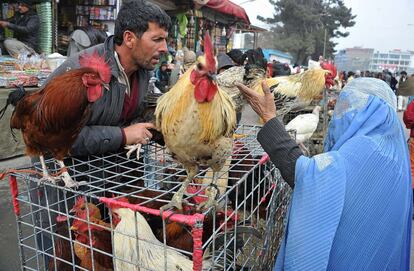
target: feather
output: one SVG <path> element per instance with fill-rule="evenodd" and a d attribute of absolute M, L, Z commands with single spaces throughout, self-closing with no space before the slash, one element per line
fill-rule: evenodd
<path fill-rule="evenodd" d="M 111 69 L 105 59 L 105 56 L 100 56 L 96 50 L 93 54 L 88 54 L 84 53 L 79 56 L 79 62 L 81 66 L 81 67 L 92 68 L 94 72 L 98 73 L 101 80 L 105 82 L 105 83 L 109 83 L 111 78 Z"/>

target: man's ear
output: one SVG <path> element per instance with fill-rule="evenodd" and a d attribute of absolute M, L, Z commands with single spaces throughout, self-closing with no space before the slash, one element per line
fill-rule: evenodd
<path fill-rule="evenodd" d="M 126 30 L 128 31 L 124 31 L 123 36 L 123 40 L 126 46 L 131 49 L 133 48 L 134 39 L 136 38 L 135 34 L 134 34 L 130 31 Z"/>

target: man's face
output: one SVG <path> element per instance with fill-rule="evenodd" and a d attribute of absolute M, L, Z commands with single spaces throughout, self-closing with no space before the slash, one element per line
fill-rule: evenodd
<path fill-rule="evenodd" d="M 29 7 L 24 4 L 20 3 L 18 3 L 18 7 L 19 13 L 23 14 L 27 12 L 29 9 Z"/>
<path fill-rule="evenodd" d="M 139 38 L 135 36 L 135 41 L 133 42 L 132 53 L 132 57 L 135 62 L 139 67 L 150 70 L 154 69 L 157 64 L 159 63 L 160 55 L 167 52 L 167 45 L 166 41 L 168 36 L 168 32 L 162 28 L 156 23 L 149 22 L 149 27 L 145 33 Z"/>

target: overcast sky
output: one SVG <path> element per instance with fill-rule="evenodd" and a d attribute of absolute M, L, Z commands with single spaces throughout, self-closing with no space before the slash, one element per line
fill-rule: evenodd
<path fill-rule="evenodd" d="M 346 30 L 350 32 L 349 37 L 337 39 L 338 44 L 336 50 L 356 46 L 361 46 L 367 48 L 373 48 L 377 50 L 384 51 L 395 49 L 410 50 L 414 50 L 414 0 L 344 0 L 347 7 L 351 7 L 353 14 L 357 15 L 355 26 Z M 255 25 L 265 27 L 266 25 L 256 19 L 257 15 L 268 17 L 272 16 L 274 9 L 268 0 L 255 0 L 247 2 L 247 0 L 231 0 L 234 2 L 241 5 L 246 11 L 251 21 Z"/>

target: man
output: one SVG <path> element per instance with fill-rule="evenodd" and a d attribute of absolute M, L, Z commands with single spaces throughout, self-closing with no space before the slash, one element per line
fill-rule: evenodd
<path fill-rule="evenodd" d="M 0 21 L 0 28 L 8 28 L 14 32 L 14 38 L 9 38 L 4 41 L 4 46 L 5 48 L 11 56 L 17 57 L 19 54 L 24 53 L 34 54 L 38 49 L 38 39 L 37 35 L 39 30 L 40 23 L 39 18 L 35 11 L 32 8 L 32 0 L 20 0 L 18 3 L 18 11 L 16 15 L 9 21 Z"/>
<path fill-rule="evenodd" d="M 141 0 L 124 1 L 119 11 L 115 24 L 115 35 L 107 38 L 104 43 L 92 47 L 70 57 L 49 76 L 48 81 L 55 76 L 68 70 L 80 67 L 79 56 L 85 53 L 90 54 L 96 52 L 100 55 L 104 55 L 111 68 L 112 74 L 108 89 L 99 100 L 92 104 L 90 117 L 86 125 L 81 131 L 71 150 L 71 156 L 76 156 L 78 160 L 85 156 L 117 151 L 126 145 L 137 144 L 147 144 L 152 137 L 150 129 L 156 127 L 151 123 L 136 123 L 144 112 L 145 107 L 144 103 L 150 77 L 150 72 L 159 63 L 160 55 L 167 52 L 167 45 L 166 41 L 171 23 L 170 17 L 156 5 Z M 65 210 L 63 204 L 56 204 L 59 200 L 59 191 L 46 185 L 43 191 L 38 192 L 36 187 L 32 187 L 31 201 L 40 206 L 53 206 L 48 209 L 58 209 Z M 43 229 L 50 228 L 48 216 L 54 224 L 56 215 L 49 210 L 35 211 L 36 224 Z M 39 251 L 46 251 L 51 248 L 53 242 L 50 234 L 44 233 L 37 236 Z M 93 161 L 76 164 L 76 170 L 86 171 L 95 166 L 104 168 L 103 164 L 96 165 Z M 94 172 L 93 176 L 102 180 L 110 178 L 108 173 L 102 170 Z M 120 174 L 115 175 L 111 174 L 111 181 L 123 182 L 127 177 Z M 72 163 L 70 157 L 64 161 L 68 165 Z M 82 185 L 79 189 L 91 189 Z M 49 262 L 49 257 L 45 255 L 45 262 Z M 72 206 L 73 202 L 69 202 L 68 206 Z M 37 186 L 33 181 L 31 186 Z M 129 173 L 130 177 L 135 173 Z M 115 160 L 110 162 L 116 164 Z"/>
<path fill-rule="evenodd" d="M 49 79 L 65 71 L 79 67 L 79 54 L 87 53 L 91 54 L 96 51 L 101 55 L 105 56 L 112 69 L 112 76 L 109 86 L 109 90 L 104 92 L 103 97 L 92 105 L 92 113 L 87 125 L 81 131 L 71 151 L 72 156 L 81 156 L 104 153 L 118 150 L 125 145 L 138 144 L 147 144 L 152 136 L 148 129 L 155 128 L 152 123 L 144 123 L 130 124 L 140 116 L 144 109 L 144 100 L 147 90 L 150 76 L 149 71 L 154 69 L 159 62 L 161 55 L 167 53 L 167 45 L 168 29 L 171 23 L 170 17 L 156 5 L 142 0 L 124 2 L 118 14 L 115 24 L 115 35 L 107 38 L 104 43 L 87 49 L 69 58 L 51 75 Z"/>

